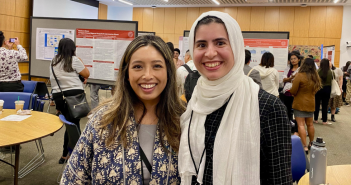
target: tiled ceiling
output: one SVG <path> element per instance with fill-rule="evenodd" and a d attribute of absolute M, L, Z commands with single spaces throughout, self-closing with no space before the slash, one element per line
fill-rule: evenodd
<path fill-rule="evenodd" d="M 303 4 L 307 4 L 309 6 L 316 6 L 335 5 L 339 6 L 349 4 L 351 4 L 351 0 L 338 0 L 335 4 L 334 0 L 253 0 L 256 2 L 246 2 L 251 0 L 216 0 L 221 4 L 217 5 L 211 0 L 168 0 L 168 2 L 161 0 L 123 0 L 133 4 L 133 7 L 148 7 L 152 6 L 167 7 L 205 7 L 212 6 L 210 7 L 219 6 L 255 6 L 259 5 L 264 6 L 295 6 Z M 114 6 L 130 6 L 115 0 L 99 0 L 101 3 Z"/>

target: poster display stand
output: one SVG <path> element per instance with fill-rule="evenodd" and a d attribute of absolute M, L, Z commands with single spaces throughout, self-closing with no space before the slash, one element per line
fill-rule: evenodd
<path fill-rule="evenodd" d="M 90 76 L 88 79 L 88 83 L 102 84 L 109 85 L 114 85 L 119 68 L 120 61 L 129 43 L 136 37 L 138 28 L 138 21 L 132 21 L 99 20 L 95 19 L 74 19 L 58 18 L 36 17 L 31 17 L 31 24 L 30 33 L 31 37 L 30 42 L 30 56 L 29 77 L 50 78 L 50 64 L 52 59 L 57 53 L 59 41 L 63 38 L 71 38 L 76 44 L 76 56 L 80 57 L 85 65 L 90 71 Z"/>

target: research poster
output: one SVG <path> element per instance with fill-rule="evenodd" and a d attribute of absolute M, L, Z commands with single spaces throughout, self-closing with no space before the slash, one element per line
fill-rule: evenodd
<path fill-rule="evenodd" d="M 82 59 L 85 65 L 90 71 L 90 78 L 104 80 L 115 81 L 118 73 L 120 62 L 126 49 L 129 44 L 134 38 L 134 31 L 116 30 L 89 29 L 79 29 L 79 28 L 75 30 L 77 34 L 76 37 L 76 55 Z"/>
<path fill-rule="evenodd" d="M 64 38 L 69 38 L 73 40 L 74 40 L 75 30 L 63 29 L 59 29 L 41 28 L 37 28 L 36 33 L 36 59 L 43 60 L 49 60 L 51 61 L 57 53 L 59 41 Z"/>
<path fill-rule="evenodd" d="M 323 58 L 325 58 L 330 59 L 328 60 L 332 62 L 332 64 L 334 64 L 335 54 L 335 46 L 324 46 L 323 49 Z"/>
<path fill-rule="evenodd" d="M 274 56 L 274 68 L 278 70 L 280 77 L 280 82 L 282 82 L 282 76 L 285 68 L 287 67 L 288 53 L 289 40 L 287 39 L 244 39 L 244 43 L 245 49 L 249 50 L 251 52 L 252 60 L 250 64 L 251 68 L 252 67 L 259 65 L 261 61 L 262 56 L 265 52 L 269 52 L 273 54 Z"/>

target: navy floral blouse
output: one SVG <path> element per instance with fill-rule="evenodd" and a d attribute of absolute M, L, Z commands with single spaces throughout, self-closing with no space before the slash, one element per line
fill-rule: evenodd
<path fill-rule="evenodd" d="M 26 52 L 26 51 L 21 45 L 17 45 L 18 52 L 17 50 L 9 50 L 3 47 L 0 48 L 0 82 L 15 81 L 21 80 L 21 74 L 19 70 L 18 63 L 27 59 L 28 59 Z"/>
<path fill-rule="evenodd" d="M 132 144 L 127 148 L 125 148 L 116 140 L 113 147 L 109 148 L 105 146 L 105 140 L 108 135 L 108 129 L 102 130 L 99 126 L 103 110 L 99 110 L 89 121 L 85 129 L 79 139 L 65 169 L 60 183 L 65 185 L 78 184 L 110 184 L 133 185 L 138 185 L 143 184 L 141 162 L 140 157 L 138 136 L 134 116 L 131 116 L 130 120 L 127 125 L 127 138 L 132 140 Z M 163 184 L 175 185 L 180 184 L 180 179 L 178 171 L 178 156 L 175 152 L 167 153 L 161 145 L 160 139 L 160 134 L 157 128 L 154 147 L 152 172 L 151 174 L 150 185 Z M 163 137 L 164 143 L 166 148 L 171 149 L 166 137 Z"/>

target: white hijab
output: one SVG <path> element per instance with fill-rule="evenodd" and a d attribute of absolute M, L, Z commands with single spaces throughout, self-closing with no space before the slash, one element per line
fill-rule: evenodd
<path fill-rule="evenodd" d="M 189 45 L 191 57 L 193 55 L 195 28 L 198 22 L 206 16 L 214 16 L 220 18 L 225 24 L 227 30 L 230 43 L 234 56 L 234 65 L 230 72 L 223 77 L 215 81 L 210 81 L 204 76 L 200 77 L 194 90 L 193 94 L 186 111 L 181 117 L 181 138 L 179 154 L 179 170 L 182 182 L 181 185 L 190 185 L 192 177 L 196 173 L 189 149 L 188 139 L 190 139 L 191 152 L 192 152 L 197 169 L 199 169 L 198 178 L 198 182 L 202 184 L 206 158 L 206 152 L 203 158 L 201 164 L 199 164 L 202 153 L 205 147 L 205 125 L 206 116 L 223 106 L 227 101 L 231 94 L 233 94 L 227 106 L 221 121 L 221 123 L 215 138 L 213 154 L 213 184 L 220 185 L 227 185 L 231 184 L 236 185 L 256 185 L 260 184 L 260 121 L 258 95 L 259 87 L 252 79 L 244 75 L 243 69 L 245 57 L 243 37 L 239 25 L 229 14 L 215 11 L 211 11 L 202 14 L 194 23 L 191 29 L 189 37 Z M 193 111 L 189 137 L 188 136 L 189 122 Z M 193 61 L 195 63 L 201 61 Z"/>

